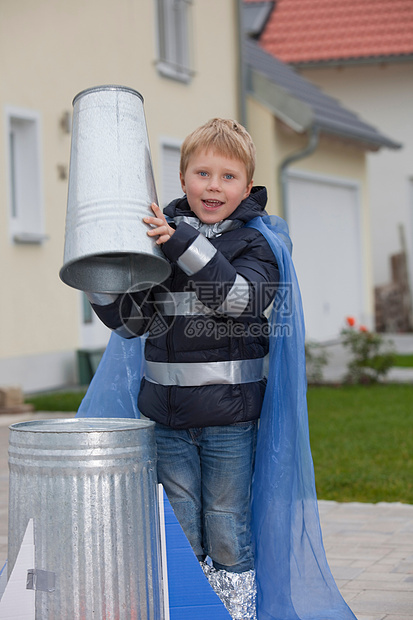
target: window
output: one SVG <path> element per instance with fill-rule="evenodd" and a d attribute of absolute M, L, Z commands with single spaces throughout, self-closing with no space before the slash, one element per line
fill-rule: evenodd
<path fill-rule="evenodd" d="M 157 0 L 158 26 L 158 36 L 159 58 L 157 65 L 160 73 L 165 76 L 186 82 L 190 81 L 192 74 L 190 60 L 190 44 L 189 40 L 190 24 L 190 16 L 191 0 Z"/>
<path fill-rule="evenodd" d="M 166 139 L 161 141 L 161 150 L 162 196 L 162 205 L 165 206 L 171 201 L 183 195 L 179 175 L 180 153 L 180 144 L 176 141 Z"/>
<path fill-rule="evenodd" d="M 12 239 L 17 243 L 40 243 L 45 240 L 43 218 L 43 202 L 41 180 L 40 141 L 40 126 L 39 115 L 35 112 L 13 108 L 6 109 L 8 141 L 9 181 L 10 227 Z"/>

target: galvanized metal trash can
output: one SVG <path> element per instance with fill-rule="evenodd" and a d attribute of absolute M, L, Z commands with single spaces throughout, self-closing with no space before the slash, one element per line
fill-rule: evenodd
<path fill-rule="evenodd" d="M 28 575 L 36 592 L 36 620 L 164 620 L 156 470 L 156 453 L 153 422 L 133 419 L 78 418 L 74 419 L 45 420 L 17 423 L 10 426 L 9 459 L 10 477 L 8 567 L 11 574 L 29 519 L 34 518 L 35 560 L 35 574 Z"/>
<path fill-rule="evenodd" d="M 142 221 L 144 216 L 153 216 L 150 204 L 157 201 L 142 95 L 129 87 L 108 85 L 94 87 L 81 92 L 73 100 L 73 119 L 67 209 L 64 258 L 64 263 L 60 273 L 61 280 L 70 286 L 85 291 L 104 293 L 123 293 L 131 288 L 135 291 L 145 289 L 166 279 L 170 272 L 170 265 L 153 237 L 146 235 L 150 227 Z"/>

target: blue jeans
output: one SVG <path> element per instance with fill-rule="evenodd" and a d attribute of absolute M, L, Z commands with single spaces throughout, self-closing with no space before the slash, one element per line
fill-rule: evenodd
<path fill-rule="evenodd" d="M 155 426 L 158 460 L 158 479 L 163 485 L 178 520 L 199 560 L 208 555 L 216 568 L 234 572 L 243 572 L 254 567 L 251 539 L 250 518 L 251 488 L 256 446 L 257 421 L 229 425 L 175 430 L 160 424 Z"/>

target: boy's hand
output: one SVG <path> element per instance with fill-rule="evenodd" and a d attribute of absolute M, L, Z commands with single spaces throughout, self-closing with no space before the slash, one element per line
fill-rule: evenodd
<path fill-rule="evenodd" d="M 150 236 L 158 236 L 158 239 L 156 241 L 157 244 L 162 244 L 168 241 L 175 231 L 168 223 L 160 208 L 155 203 L 151 203 L 151 207 L 156 217 L 144 217 L 143 221 L 153 227 L 146 233 Z"/>

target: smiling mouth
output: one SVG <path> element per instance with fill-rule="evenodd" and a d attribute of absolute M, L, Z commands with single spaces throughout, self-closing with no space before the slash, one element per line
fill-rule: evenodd
<path fill-rule="evenodd" d="M 220 207 L 224 204 L 222 201 L 214 200 L 202 200 L 202 202 L 205 208 L 211 210 L 212 210 L 216 209 Z"/>

